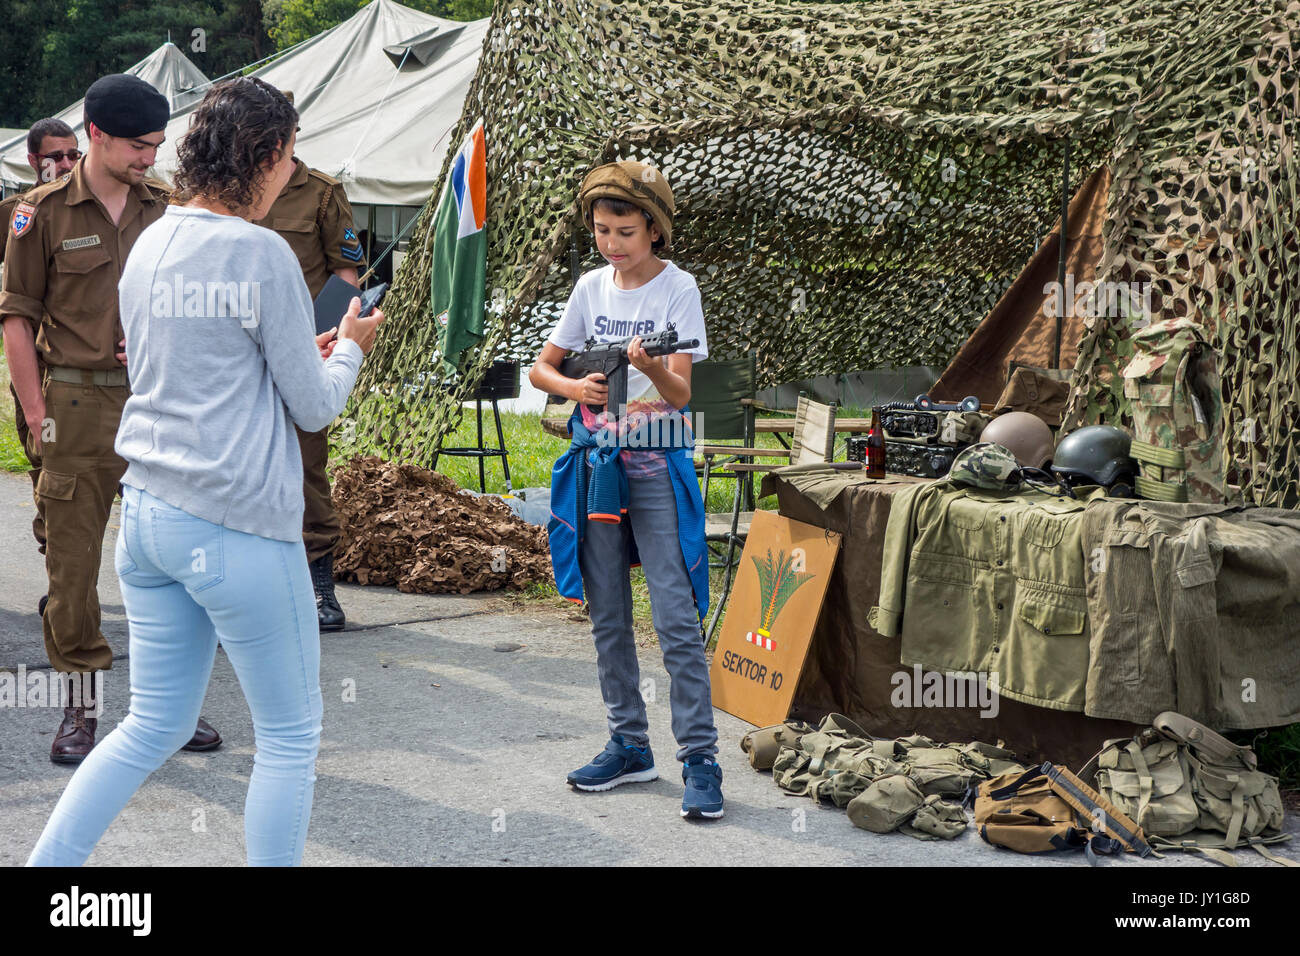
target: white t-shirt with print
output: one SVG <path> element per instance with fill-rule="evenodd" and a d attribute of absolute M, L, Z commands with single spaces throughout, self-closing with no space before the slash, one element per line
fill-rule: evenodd
<path fill-rule="evenodd" d="M 622 290 L 614 282 L 614 267 L 610 265 L 586 273 L 579 280 L 569 298 L 561 318 L 548 337 L 548 342 L 565 350 L 582 351 L 588 338 L 603 342 L 616 341 L 638 335 L 644 337 L 664 331 L 668 323 L 673 323 L 679 340 L 699 339 L 699 346 L 682 351 L 697 362 L 707 358 L 708 351 L 701 297 L 694 278 L 667 260 L 658 275 L 636 289 Z M 628 416 L 663 414 L 673 410 L 660 396 L 647 375 L 628 364 Z M 625 449 L 621 456 L 631 472 L 658 472 L 663 453 Z M 584 424 L 592 430 L 604 424 L 604 415 L 594 417 L 586 406 L 581 406 Z"/>
<path fill-rule="evenodd" d="M 637 335 L 644 337 L 664 331 L 668 322 L 674 323 L 679 340 L 699 339 L 700 346 L 685 351 L 697 362 L 707 357 L 708 349 L 700 293 L 692 276 L 666 260 L 664 270 L 637 289 L 622 290 L 614 284 L 614 267 L 610 265 L 588 272 L 580 278 L 568 300 L 563 315 L 548 338 L 549 342 L 565 350 L 582 351 L 587 339 L 593 337 L 599 342 L 615 341 Z M 654 386 L 644 373 L 628 365 L 628 400 L 646 398 Z"/>

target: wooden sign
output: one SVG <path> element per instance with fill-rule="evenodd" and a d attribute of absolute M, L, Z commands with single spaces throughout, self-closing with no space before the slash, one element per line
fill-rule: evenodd
<path fill-rule="evenodd" d="M 756 511 L 753 517 L 714 655 L 710 675 L 713 706 L 761 727 L 780 722 L 787 716 L 840 545 L 840 534 L 764 511 Z"/>

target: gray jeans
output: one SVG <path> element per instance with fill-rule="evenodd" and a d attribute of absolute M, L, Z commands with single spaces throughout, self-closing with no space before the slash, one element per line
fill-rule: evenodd
<path fill-rule="evenodd" d="M 692 588 L 677 535 L 677 510 L 670 475 L 663 473 L 650 478 L 629 477 L 629 506 L 623 521 L 616 526 L 588 521 L 579 561 L 591 617 L 601 691 L 607 710 L 609 731 L 640 747 L 648 744 L 648 724 L 634 639 L 628 551 L 629 535 L 634 535 L 650 594 L 653 622 L 671 681 L 670 694 L 672 730 L 678 743 L 677 760 L 699 753 L 717 755 L 717 734 L 713 718 L 709 676 Z M 654 699 L 648 686 L 645 698 Z"/>

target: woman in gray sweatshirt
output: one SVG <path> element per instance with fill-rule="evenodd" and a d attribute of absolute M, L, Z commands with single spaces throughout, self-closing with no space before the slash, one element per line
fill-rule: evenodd
<path fill-rule="evenodd" d="M 317 615 L 301 533 L 303 504 L 301 458 L 293 426 L 319 432 L 342 410 L 383 315 L 359 318 L 357 299 L 339 324 L 337 341 L 315 336 L 311 301 L 295 255 L 276 232 L 251 224 L 265 215 L 292 172 L 297 113 L 282 94 L 259 79 L 239 78 L 214 87 L 199 106 L 178 149 L 177 195 L 184 200 L 141 234 L 128 258 L 118 289 L 131 392 L 117 434 L 115 449 L 127 462 L 115 563 L 129 623 L 132 696 L 128 717 L 80 763 L 29 859 L 29 864 L 81 864 L 142 781 L 192 736 L 220 640 L 247 698 L 256 734 L 256 753 L 244 814 L 249 864 L 300 864 L 310 817 L 322 712 Z"/>

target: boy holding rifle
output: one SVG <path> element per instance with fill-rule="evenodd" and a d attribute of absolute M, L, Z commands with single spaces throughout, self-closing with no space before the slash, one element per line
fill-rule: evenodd
<path fill-rule="evenodd" d="M 671 680 L 671 715 L 686 787 L 680 815 L 693 818 L 721 818 L 723 803 L 708 671 L 699 627 L 708 607 L 708 569 L 703 506 L 692 462 L 691 435 L 683 416 L 690 399 L 691 364 L 708 356 L 700 294 L 693 277 L 656 255 L 670 247 L 674 201 L 667 183 L 656 169 L 633 161 L 598 166 L 583 181 L 579 198 L 583 218 L 608 266 L 581 276 L 529 375 L 534 387 L 578 401 L 568 426 L 574 442 L 554 467 L 549 535 L 558 590 L 569 599 L 588 601 L 611 741 L 590 763 L 567 776 L 577 790 L 597 791 L 658 778 L 650 746 L 633 631 L 629 567 L 641 562 L 650 592 L 653 621 Z M 610 383 L 598 372 L 573 380 L 559 371 L 567 350 L 579 351 L 593 337 L 599 344 L 627 340 L 626 408 L 607 407 Z M 642 347 L 645 337 L 656 343 L 655 356 Z M 606 508 L 610 488 L 622 501 Z M 681 341 L 666 345 L 670 326 Z"/>

